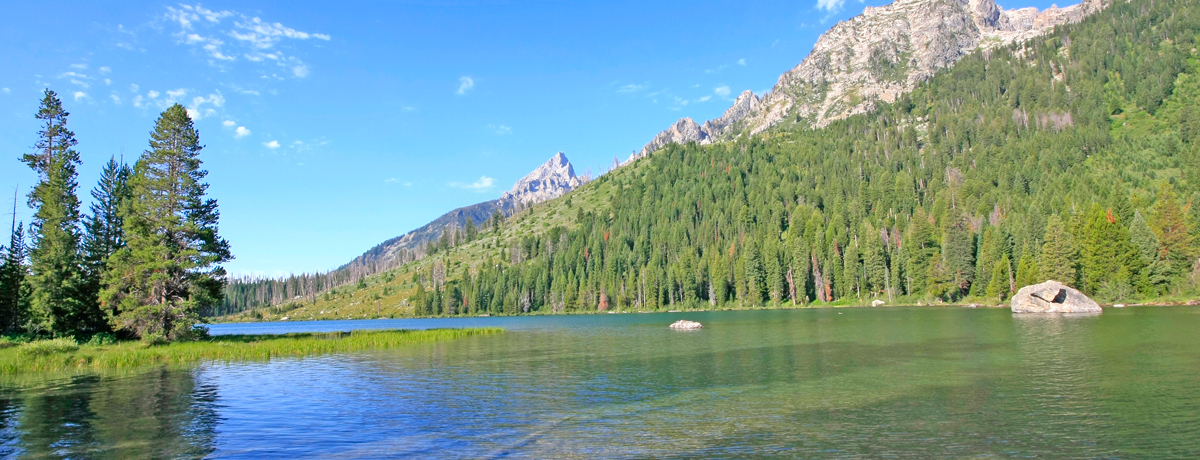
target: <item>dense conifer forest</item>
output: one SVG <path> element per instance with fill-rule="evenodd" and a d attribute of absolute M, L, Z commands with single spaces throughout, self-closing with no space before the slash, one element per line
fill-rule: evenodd
<path fill-rule="evenodd" d="M 490 226 L 443 254 L 285 306 L 273 307 L 276 313 L 297 309 L 334 311 L 365 303 L 364 314 L 392 311 L 415 315 L 494 314 L 775 305 L 895 303 L 1001 303 L 1023 285 L 1056 278 L 1106 302 L 1159 301 L 1196 295 L 1200 283 L 1200 117 L 1200 7 L 1194 1 L 1118 1 L 1099 14 L 1023 44 L 976 52 L 896 101 L 816 130 L 786 124 L 765 134 L 717 145 L 673 145 L 544 206 L 554 211 L 515 216 L 497 229 Z M 571 214 L 572 219 L 550 225 L 546 215 Z M 610 198 L 589 207 L 590 198 L 602 194 Z"/>

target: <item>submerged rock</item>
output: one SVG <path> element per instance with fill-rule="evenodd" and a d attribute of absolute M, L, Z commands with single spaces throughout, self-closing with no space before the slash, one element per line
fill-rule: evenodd
<path fill-rule="evenodd" d="M 1101 313 L 1101 308 L 1096 302 L 1077 290 L 1057 281 L 1050 280 L 1042 283 L 1023 287 L 1012 297 L 1011 308 L 1014 313 Z"/>
<path fill-rule="evenodd" d="M 693 321 L 683 320 L 679 320 L 669 326 L 669 328 L 673 329 L 682 330 L 688 330 L 701 329 L 702 327 L 701 323 Z"/>

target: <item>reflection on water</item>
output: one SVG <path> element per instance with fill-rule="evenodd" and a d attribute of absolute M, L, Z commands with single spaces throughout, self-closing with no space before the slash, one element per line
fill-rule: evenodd
<path fill-rule="evenodd" d="M 494 319 L 510 328 L 510 333 L 393 350 L 256 363 L 210 364 L 190 370 L 155 370 L 130 376 L 85 376 L 4 386 L 0 401 L 0 456 L 91 458 L 170 457 L 266 458 L 495 457 L 883 457 L 1012 456 L 1133 458 L 1197 456 L 1200 445 L 1200 316 L 1195 308 L 1131 308 L 1083 318 L 1012 315 L 1002 310 L 926 308 L 734 312 Z M 685 334 L 664 327 L 682 316 L 703 322 L 706 329 Z"/>
<path fill-rule="evenodd" d="M 1 455 L 34 458 L 200 458 L 212 452 L 218 422 L 215 387 L 197 385 L 194 372 L 160 369 L 135 375 L 107 377 L 84 375 L 41 382 L 17 391 L 6 389 L 0 394 L 0 407 L 4 408 L 0 441 L 4 445 Z"/>

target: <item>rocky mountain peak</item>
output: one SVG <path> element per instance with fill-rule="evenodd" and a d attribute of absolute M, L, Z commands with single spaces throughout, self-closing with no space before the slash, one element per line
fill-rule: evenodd
<path fill-rule="evenodd" d="M 512 189 L 502 195 L 499 201 L 511 205 L 517 204 L 526 205 L 542 202 L 559 196 L 585 183 L 583 178 L 577 177 L 570 162 L 562 151 L 557 154 L 527 175 L 516 182 Z"/>
<path fill-rule="evenodd" d="M 761 132 L 786 120 L 821 127 L 834 120 L 869 111 L 880 101 L 891 102 L 937 72 L 978 49 L 988 49 L 1026 40 L 1048 32 L 1056 26 L 1076 22 L 1104 7 L 1107 0 L 1089 0 L 1064 8 L 1053 6 L 1043 11 L 1032 8 L 1004 10 L 993 0 L 897 0 L 889 5 L 865 8 L 862 14 L 835 25 L 818 39 L 811 52 L 798 66 L 783 74 L 771 91 L 759 98 L 749 91 L 742 93 L 722 117 L 694 127 L 695 122 L 686 118 L 659 134 L 630 160 L 642 157 L 670 143 L 709 143 Z"/>

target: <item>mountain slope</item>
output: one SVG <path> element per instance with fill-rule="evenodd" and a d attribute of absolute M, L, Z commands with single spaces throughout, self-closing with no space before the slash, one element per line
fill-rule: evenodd
<path fill-rule="evenodd" d="M 977 49 L 991 49 L 1045 34 L 1058 25 L 1074 23 L 1103 8 L 1102 0 L 1090 0 L 1065 8 L 1003 10 L 992 0 L 900 0 L 882 7 L 867 7 L 861 15 L 838 23 L 820 37 L 809 56 L 799 65 L 781 76 L 774 88 L 760 99 L 749 92 L 742 93 L 722 117 L 699 126 L 689 118 L 684 118 L 658 135 L 630 160 L 640 158 L 670 143 L 698 142 L 702 144 L 731 139 L 739 135 L 758 133 L 785 122 L 819 127 L 850 115 L 869 111 L 878 102 L 891 102 L 934 74 Z"/>

